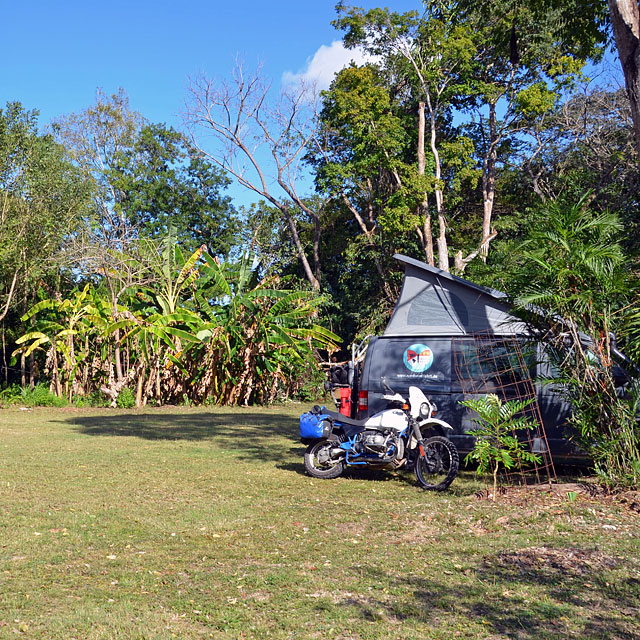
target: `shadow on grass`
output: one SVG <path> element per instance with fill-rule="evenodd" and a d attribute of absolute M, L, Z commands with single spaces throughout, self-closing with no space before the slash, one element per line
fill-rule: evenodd
<path fill-rule="evenodd" d="M 211 412 L 204 413 L 164 414 L 160 413 L 87 416 L 77 415 L 68 418 L 63 422 L 71 423 L 76 430 L 86 435 L 96 436 L 133 437 L 150 440 L 193 441 L 215 441 L 222 448 L 235 451 L 243 458 L 252 459 L 256 457 L 271 461 L 281 461 L 284 454 L 302 457 L 304 450 L 298 439 L 298 417 L 281 414 L 265 414 L 247 411 L 227 414 Z M 302 462 L 299 467 L 303 472 Z"/>
<path fill-rule="evenodd" d="M 524 640 L 543 638 L 615 638 L 619 640 L 632 640 L 638 637 L 637 631 L 640 626 L 640 579 L 610 575 L 607 581 L 605 572 L 619 567 L 617 562 L 599 562 L 593 558 L 578 558 L 573 568 L 567 563 L 556 564 L 543 556 L 533 560 L 540 550 L 533 549 L 507 554 L 499 554 L 483 561 L 479 567 L 470 570 L 471 580 L 461 573 L 445 571 L 452 576 L 447 582 L 440 570 L 434 570 L 432 578 L 397 578 L 377 569 L 368 569 L 367 578 L 378 584 L 390 583 L 412 594 L 412 599 L 399 601 L 367 595 L 359 598 L 350 593 L 344 600 L 338 599 L 337 604 L 354 608 L 365 621 L 374 621 L 387 618 L 398 622 L 411 619 L 429 625 L 438 625 L 442 619 L 450 619 L 453 612 L 459 619 L 482 624 L 486 630 L 505 638 Z M 577 549 L 554 550 L 571 558 Z M 518 555 L 526 557 L 524 562 L 519 561 Z M 363 569 L 359 566 L 355 568 L 359 574 Z"/>
<path fill-rule="evenodd" d="M 64 420 L 81 433 L 92 436 L 134 437 L 149 440 L 192 441 L 215 441 L 221 448 L 234 451 L 240 459 L 260 459 L 277 463 L 277 468 L 306 475 L 303 459 L 306 448 L 299 440 L 299 420 L 297 416 L 281 414 L 254 412 L 248 410 L 229 413 L 217 413 L 213 411 L 204 413 L 153 413 L 137 414 L 73 415 Z M 415 485 L 416 481 L 413 472 L 370 469 L 359 467 L 348 467 L 343 476 L 354 479 L 382 481 L 397 481 Z"/>

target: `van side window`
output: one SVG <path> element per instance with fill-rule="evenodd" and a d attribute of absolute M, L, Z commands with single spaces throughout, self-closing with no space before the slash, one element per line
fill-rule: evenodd
<path fill-rule="evenodd" d="M 487 338 L 478 340 L 468 339 L 454 339 L 454 365 L 456 380 L 462 391 L 472 391 L 476 393 L 494 393 L 501 389 L 506 395 L 521 395 L 524 391 L 523 386 L 534 379 L 536 366 L 535 347 L 521 340 L 517 340 L 517 349 L 514 340 L 496 339 Z"/>

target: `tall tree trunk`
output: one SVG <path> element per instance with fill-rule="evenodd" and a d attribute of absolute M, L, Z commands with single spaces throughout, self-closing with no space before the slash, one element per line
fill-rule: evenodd
<path fill-rule="evenodd" d="M 53 374 L 51 386 L 54 388 L 55 394 L 58 397 L 62 397 L 62 386 L 60 380 L 58 364 L 57 357 L 57 351 L 54 345 L 52 348 L 52 370 Z"/>
<path fill-rule="evenodd" d="M 270 201 L 281 210 L 289 227 L 294 244 L 305 275 L 312 287 L 316 291 L 320 289 L 320 283 L 313 272 L 306 255 L 300 238 L 295 220 L 289 208 L 286 204 L 278 203 L 275 199 Z"/>
<path fill-rule="evenodd" d="M 120 339 L 120 329 L 117 329 L 114 333 L 114 358 L 116 378 L 117 382 L 123 379 L 123 375 L 121 357 L 121 352 L 119 343 Z M 107 276 L 105 280 L 110 292 L 112 309 L 111 313 L 114 321 L 118 321 L 118 297 L 114 287 L 114 285 L 110 276 Z M 107 274 L 110 267 L 104 264 L 103 269 L 105 274 Z"/>
<path fill-rule="evenodd" d="M 155 390 L 157 402 L 158 405 L 163 405 L 161 391 L 161 361 L 160 357 L 157 357 L 156 362 L 155 371 L 156 375 L 155 384 Z"/>
<path fill-rule="evenodd" d="M 321 263 L 320 252 L 321 230 L 320 217 L 313 216 L 314 228 L 313 249 L 314 269 L 314 276 L 319 285 L 321 281 Z"/>
<path fill-rule="evenodd" d="M 144 369 L 142 369 L 139 375 L 137 383 L 136 400 L 136 407 L 139 408 L 143 406 L 143 396 L 144 374 Z"/>
<path fill-rule="evenodd" d="M 610 15 L 617 48 L 622 68 L 624 74 L 627 93 L 631 104 L 631 110 L 639 164 L 640 162 L 640 13 L 637 0 L 608 0 Z"/>
<path fill-rule="evenodd" d="M 489 144 L 484 161 L 484 169 L 482 179 L 483 205 L 483 219 L 480 252 L 481 257 L 485 262 L 488 253 L 489 243 L 492 236 L 491 227 L 492 218 L 495 196 L 495 179 L 498 139 L 496 117 L 496 105 L 492 102 L 489 106 Z"/>
<path fill-rule="evenodd" d="M 32 352 L 29 357 L 29 387 L 33 390 L 35 386 L 34 363 L 35 361 L 33 352 Z"/>
<path fill-rule="evenodd" d="M 89 337 L 85 335 L 85 360 L 82 372 L 82 385 L 85 394 L 89 393 L 88 388 L 89 373 L 90 361 L 91 363 L 90 352 Z"/>
<path fill-rule="evenodd" d="M 477 248 L 464 257 L 461 250 L 456 253 L 454 259 L 454 272 L 460 276 L 465 270 L 467 265 L 479 255 L 482 260 L 486 262 L 490 244 L 497 234 L 492 228 L 492 217 L 495 200 L 495 187 L 497 151 L 501 136 L 497 127 L 496 103 L 489 103 L 489 129 L 488 136 L 489 140 L 483 158 L 482 184 L 483 206 L 483 216 L 480 241 Z"/>
<path fill-rule="evenodd" d="M 13 297 L 19 273 L 19 268 L 14 273 L 11 286 L 8 294 L 4 309 L 0 315 L 0 320 L 4 320 L 9 310 Z"/>
<path fill-rule="evenodd" d="M 4 379 L 5 385 L 8 385 L 8 368 L 6 356 L 6 345 L 5 324 L 3 319 L 2 326 L 2 347 L 3 359 Z"/>
<path fill-rule="evenodd" d="M 21 380 L 21 385 L 23 388 L 26 387 L 26 359 L 22 351 L 20 360 Z M 23 302 L 23 314 L 25 314 L 27 310 L 28 304 L 28 287 L 27 280 L 25 277 L 25 284 Z M 25 333 L 25 327 L 24 322 L 21 321 L 21 334 L 24 335 Z"/>
<path fill-rule="evenodd" d="M 24 353 L 22 353 L 20 359 L 21 382 L 21 385 L 23 388 L 26 387 L 26 359 L 24 355 Z"/>
<path fill-rule="evenodd" d="M 75 343 L 73 335 L 69 335 L 67 341 L 69 354 L 68 363 L 65 367 L 67 371 L 66 380 L 65 382 L 68 402 L 71 402 L 74 394 L 77 390 L 77 379 L 74 375 L 73 381 L 71 381 L 71 376 L 75 368 L 76 363 L 75 352 Z"/>
<path fill-rule="evenodd" d="M 444 214 L 444 204 L 442 187 L 440 183 L 441 179 L 441 163 L 439 154 L 436 143 L 437 129 L 435 114 L 431 110 L 430 117 L 430 146 L 434 157 L 436 186 L 435 187 L 435 198 L 439 229 L 437 241 L 438 259 L 438 267 L 443 270 L 449 272 L 450 269 L 449 264 L 448 247 L 446 235 L 446 222 Z"/>
<path fill-rule="evenodd" d="M 433 241 L 431 223 L 431 216 L 428 205 L 427 193 L 425 193 L 423 201 L 420 206 L 421 213 L 424 221 L 422 231 L 418 230 L 418 234 L 421 239 L 427 262 L 431 266 L 435 265 L 433 246 Z M 425 132 L 426 128 L 425 113 L 425 103 L 420 101 L 418 115 L 418 147 L 417 151 L 418 163 L 418 174 L 424 176 L 426 167 L 425 144 Z"/>
<path fill-rule="evenodd" d="M 118 328 L 114 333 L 115 346 L 114 351 L 115 361 L 116 379 L 118 382 L 123 379 L 123 374 L 121 358 L 121 350 L 119 345 L 120 337 L 120 331 Z"/>
<path fill-rule="evenodd" d="M 33 390 L 35 386 L 35 357 L 33 351 L 29 357 L 29 387 Z M 32 291 L 32 296 L 31 305 L 33 306 L 37 301 L 37 296 L 35 291 Z M 30 320 L 31 329 L 33 329 L 35 324 L 33 316 Z"/>

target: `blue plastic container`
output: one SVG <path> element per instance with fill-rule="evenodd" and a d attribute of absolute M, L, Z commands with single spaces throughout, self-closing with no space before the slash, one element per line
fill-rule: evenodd
<path fill-rule="evenodd" d="M 317 439 L 327 437 L 331 433 L 332 426 L 328 415 L 324 414 L 317 414 L 310 412 L 306 412 L 300 416 L 300 437 L 304 439 Z"/>

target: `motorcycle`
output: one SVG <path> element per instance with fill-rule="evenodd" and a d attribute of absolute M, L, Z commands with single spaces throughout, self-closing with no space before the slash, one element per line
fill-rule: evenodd
<path fill-rule="evenodd" d="M 332 479 L 341 475 L 347 466 L 362 466 L 396 469 L 413 467 L 418 484 L 426 490 L 442 491 L 448 488 L 458 474 L 459 458 L 457 449 L 446 437 L 428 434 L 445 429 L 453 430 L 451 426 L 435 417 L 437 407 L 416 386 L 410 386 L 408 399 L 393 390 L 382 380 L 387 408 L 363 420 L 354 419 L 317 405 L 300 417 L 300 440 L 308 446 L 304 456 L 304 466 L 308 474 L 315 478 Z"/>

